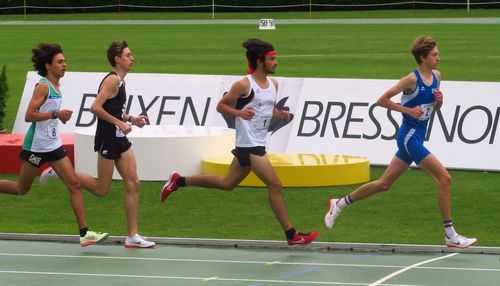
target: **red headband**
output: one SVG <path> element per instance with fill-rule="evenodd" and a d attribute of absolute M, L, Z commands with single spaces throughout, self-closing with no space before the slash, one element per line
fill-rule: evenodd
<path fill-rule="evenodd" d="M 274 50 L 272 50 L 265 53 L 263 53 L 257 54 L 257 57 L 273 56 L 276 55 L 276 51 Z M 254 71 L 252 67 L 252 64 L 250 60 L 248 60 L 248 67 L 247 74 L 252 74 Z"/>
<path fill-rule="evenodd" d="M 266 56 L 271 56 L 276 55 L 276 51 L 274 50 L 272 50 L 267 52 L 263 55 Z"/>

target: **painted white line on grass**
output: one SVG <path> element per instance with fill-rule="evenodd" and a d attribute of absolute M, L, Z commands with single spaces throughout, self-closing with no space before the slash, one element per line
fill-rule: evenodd
<path fill-rule="evenodd" d="M 19 23 L 21 23 L 21 21 L 0 21 L 0 25 L 15 25 Z"/>
<path fill-rule="evenodd" d="M 431 259 L 426 260 L 406 267 L 390 274 L 386 276 L 371 284 L 369 285 L 371 286 L 382 285 L 380 284 L 400 274 L 409 270 L 417 267 L 421 265 L 439 260 L 445 259 L 460 254 L 458 253 L 454 253 Z"/>
<path fill-rule="evenodd" d="M 331 53 L 333 54 L 295 54 L 297 55 L 289 54 L 281 54 L 277 56 L 280 58 L 306 58 L 310 57 L 314 58 L 316 57 L 335 58 L 356 57 L 362 58 L 365 57 L 388 57 L 397 58 L 401 57 L 406 56 L 406 54 L 400 53 L 390 53 L 392 54 L 380 53 L 365 54 L 361 53 L 351 54 L 345 53 L 339 54 L 335 54 Z"/>

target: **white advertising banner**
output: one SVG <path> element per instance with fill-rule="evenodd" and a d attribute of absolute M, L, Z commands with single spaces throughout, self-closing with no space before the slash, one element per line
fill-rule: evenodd
<path fill-rule="evenodd" d="M 292 114 L 292 121 L 288 123 L 273 121 L 269 127 L 268 152 L 307 153 L 327 153 L 366 156 L 372 164 L 387 165 L 396 151 L 395 137 L 401 122 L 401 114 L 375 105 L 377 98 L 398 81 L 396 80 L 289 78 L 277 77 L 279 84 L 277 107 L 289 110 Z M 444 106 L 431 117 L 425 145 L 449 168 L 488 170 L 500 170 L 499 140 L 500 96 L 500 82 L 472 82 L 444 81 L 440 85 L 444 95 Z M 234 120 L 223 116 L 216 112 L 216 104 L 232 84 L 243 76 L 148 74 L 129 74 L 126 79 L 128 99 L 124 111 L 133 115 L 148 115 L 151 125 L 190 125 L 234 127 Z M 62 133 L 72 133 L 73 129 L 94 126 L 96 119 L 89 109 L 96 95 L 97 88 L 105 73 L 90 73 L 68 72 L 60 82 L 63 96 L 63 108 L 74 110 L 72 119 L 66 125 L 60 124 Z M 29 72 L 14 128 L 13 133 L 25 133 L 29 126 L 24 120 L 24 114 L 35 84 L 40 77 L 33 72 Z M 399 95 L 393 99 L 399 101 Z"/>
<path fill-rule="evenodd" d="M 388 165 L 397 149 L 395 139 L 402 117 L 400 113 L 391 111 L 376 105 L 376 101 L 387 89 L 396 84 L 398 80 L 334 79 L 319 79 L 305 78 L 299 104 L 296 111 L 298 119 L 293 125 L 292 137 L 288 141 L 286 151 L 292 153 L 302 153 L 314 151 L 316 153 L 331 153 L 366 156 L 370 159 L 371 164 Z M 443 81 L 440 86 L 444 94 L 444 104 L 439 112 L 434 113 L 429 122 L 425 146 L 440 159 L 445 166 L 450 168 L 469 169 L 500 170 L 500 156 L 498 152 L 500 146 L 498 125 L 500 113 L 500 83 Z M 399 95 L 393 99 L 399 101 Z"/>
<path fill-rule="evenodd" d="M 147 115 L 151 125 L 209 125 L 218 114 L 215 107 L 222 94 L 223 76 L 211 76 L 156 74 L 130 74 L 125 78 L 127 94 L 127 100 L 125 112 L 134 115 Z M 90 107 L 96 96 L 98 87 L 106 73 L 67 72 L 60 82 L 63 99 L 62 109 L 69 109 L 74 111 L 71 120 L 65 124 L 59 124 L 61 133 L 72 133 L 75 128 L 80 128 L 94 126 L 97 122 L 96 118 L 90 111 Z M 13 133 L 25 133 L 30 125 L 24 122 L 24 114 L 34 88 L 40 77 L 34 72 L 29 72 L 13 130 Z"/>

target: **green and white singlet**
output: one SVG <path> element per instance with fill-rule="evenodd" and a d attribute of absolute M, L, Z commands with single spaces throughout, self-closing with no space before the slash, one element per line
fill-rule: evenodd
<path fill-rule="evenodd" d="M 23 145 L 23 149 L 28 151 L 44 153 L 46 152 L 50 152 L 62 146 L 62 142 L 59 134 L 58 123 L 59 120 L 56 118 L 32 123 L 25 137 Z M 62 96 L 46 78 L 42 77 L 37 84 L 46 83 L 49 88 L 49 92 L 45 102 L 40 107 L 38 111 L 41 112 L 46 112 L 59 111 L 62 103 Z"/>

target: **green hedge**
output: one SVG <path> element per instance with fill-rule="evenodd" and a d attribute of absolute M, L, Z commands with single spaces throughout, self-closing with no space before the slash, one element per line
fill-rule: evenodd
<path fill-rule="evenodd" d="M 6 68 L 5 64 L 1 69 L 0 76 L 0 133 L 4 133 L 5 131 L 3 127 L 3 121 L 4 117 L 6 114 L 6 106 L 8 94 L 8 90 L 9 90 L 7 83 Z"/>

